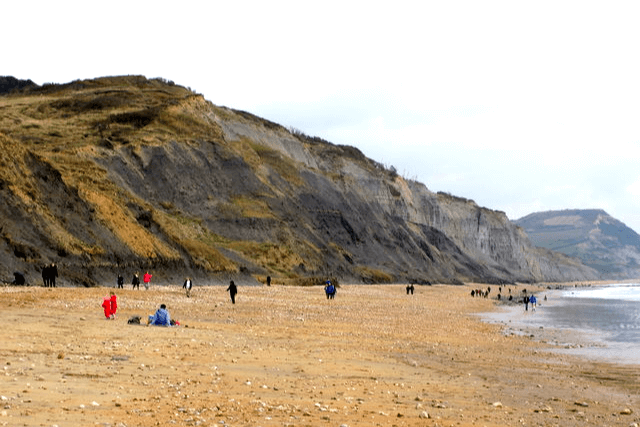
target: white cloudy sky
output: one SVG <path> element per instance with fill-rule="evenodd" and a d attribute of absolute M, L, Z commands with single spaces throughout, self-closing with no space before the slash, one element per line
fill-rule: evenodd
<path fill-rule="evenodd" d="M 396 169 L 406 178 L 417 179 L 433 191 L 444 191 L 474 200 L 481 206 L 504 211 L 513 220 L 535 211 L 575 208 L 602 208 L 640 233 L 640 3 L 629 1 L 375 1 L 157 1 L 115 0 L 108 2 L 20 0 L 2 5 L 0 74 L 31 79 L 40 84 L 111 75 L 133 74 L 167 78 L 201 93 L 215 104 L 244 110 L 335 143 L 357 146 L 369 157 Z"/>

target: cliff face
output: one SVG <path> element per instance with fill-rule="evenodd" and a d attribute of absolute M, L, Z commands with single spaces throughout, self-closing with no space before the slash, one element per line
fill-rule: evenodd
<path fill-rule="evenodd" d="M 333 277 L 355 282 L 450 282 L 474 280 L 488 282 L 595 279 L 598 273 L 565 256 L 533 247 L 521 229 L 511 223 L 503 213 L 482 208 L 469 200 L 429 191 L 423 184 L 406 180 L 351 147 L 336 145 L 289 130 L 248 113 L 215 106 L 202 97 L 172 83 L 135 77 L 105 78 L 25 90 L 0 97 L 0 144 L 2 215 L 1 274 L 8 279 L 15 270 L 26 271 L 34 283 L 43 263 L 58 262 L 67 281 L 92 285 L 135 270 L 154 269 L 160 278 L 176 282 L 181 276 L 242 275 L 262 280 L 267 274 L 282 281 L 303 283 L 311 278 Z"/>

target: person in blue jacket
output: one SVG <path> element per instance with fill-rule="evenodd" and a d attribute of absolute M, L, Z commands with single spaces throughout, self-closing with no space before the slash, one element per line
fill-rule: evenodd
<path fill-rule="evenodd" d="M 327 299 L 332 299 L 334 298 L 336 293 L 336 289 L 334 285 L 329 281 L 326 281 L 325 291 L 326 293 Z"/>
<path fill-rule="evenodd" d="M 156 312 L 153 316 L 149 316 L 149 320 L 148 325 L 161 326 L 171 326 L 171 320 L 170 315 L 166 308 L 166 304 L 161 304 L 160 308 Z"/>

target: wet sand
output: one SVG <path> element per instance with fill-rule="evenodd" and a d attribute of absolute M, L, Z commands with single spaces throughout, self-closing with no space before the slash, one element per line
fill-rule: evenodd
<path fill-rule="evenodd" d="M 640 366 L 605 363 L 557 352 L 557 347 L 525 334 L 505 333 L 505 326 L 483 322 L 477 314 L 495 310 L 495 300 L 469 297 L 470 290 L 483 285 L 453 286 L 417 286 L 414 296 L 406 295 L 404 285 L 342 286 L 334 300 L 328 301 L 319 287 L 240 287 L 236 305 L 231 304 L 223 286 L 195 287 L 189 299 L 179 286 L 153 287 L 150 291 L 125 289 L 118 291 L 119 308 L 116 320 L 105 320 L 100 305 L 111 288 L 0 288 L 0 362 L 2 369 L 0 376 L 0 426 L 320 426 L 629 426 L 640 422 Z M 127 325 L 128 317 L 151 315 L 160 303 L 166 303 L 173 318 L 179 319 L 181 326 L 170 328 Z"/>
<path fill-rule="evenodd" d="M 498 304 L 495 311 L 479 314 L 484 320 L 503 326 L 505 334 L 515 334 L 526 335 L 539 341 L 553 344 L 559 352 L 578 355 L 591 359 L 614 363 L 640 365 L 640 350 L 636 331 L 639 326 L 634 318 L 638 309 L 637 302 L 615 302 L 593 299 L 581 300 L 564 296 L 564 292 L 571 292 L 572 288 L 565 289 L 541 290 L 538 294 L 539 301 L 535 311 L 531 306 L 526 311 L 523 304 Z M 616 313 L 614 317 L 610 310 L 622 310 L 625 314 L 630 314 L 630 319 L 624 319 L 624 315 Z M 615 321 L 624 320 L 623 327 L 632 327 L 626 332 Z M 545 301 L 544 296 L 550 297 Z M 625 339 L 620 338 L 624 335 Z"/>

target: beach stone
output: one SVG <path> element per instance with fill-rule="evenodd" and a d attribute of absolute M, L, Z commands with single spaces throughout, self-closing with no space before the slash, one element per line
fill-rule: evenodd
<path fill-rule="evenodd" d="M 429 419 L 430 417 L 427 411 L 422 411 L 419 416 L 419 418 L 424 419 Z"/>
<path fill-rule="evenodd" d="M 620 414 L 625 415 L 629 415 L 633 413 L 633 412 L 630 408 L 627 408 L 623 409 L 620 413 Z"/>
<path fill-rule="evenodd" d="M 499 402 L 496 402 L 492 403 L 492 406 L 498 408 L 502 408 L 502 403 L 498 401 Z"/>

